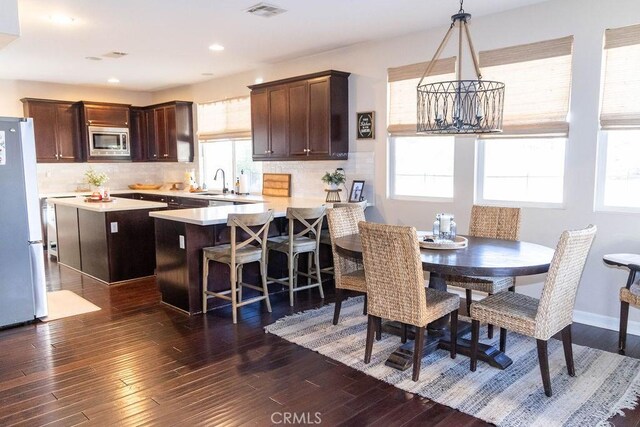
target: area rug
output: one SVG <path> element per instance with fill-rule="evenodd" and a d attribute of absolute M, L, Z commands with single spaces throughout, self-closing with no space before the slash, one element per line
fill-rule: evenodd
<path fill-rule="evenodd" d="M 63 318 L 96 311 L 102 309 L 71 291 L 66 290 L 47 292 L 48 311 L 48 315 L 40 320 L 46 322 Z"/>
<path fill-rule="evenodd" d="M 499 426 L 584 426 L 607 425 L 607 419 L 625 409 L 636 407 L 640 386 L 640 360 L 583 346 L 573 345 L 576 377 L 568 376 L 561 342 L 554 339 L 549 340 L 549 360 L 552 383 L 553 397 L 546 397 L 542 387 L 535 340 L 509 332 L 507 344 L 507 353 L 514 363 L 505 370 L 496 369 L 481 361 L 476 372 L 469 372 L 469 359 L 461 354 L 454 360 L 450 359 L 448 351 L 439 350 L 423 358 L 419 382 L 411 381 L 411 369 L 402 372 L 384 365 L 387 356 L 400 345 L 399 337 L 383 333 L 382 340 L 374 342 L 371 363 L 367 365 L 363 362 L 366 333 L 366 316 L 362 315 L 362 296 L 343 302 L 339 324 L 335 327 L 331 322 L 334 308 L 333 304 L 317 309 L 288 316 L 266 327 L 266 331 L 326 356 L 406 391 L 414 393 Z M 480 336 L 487 337 L 485 329 Z M 486 339 L 482 342 L 498 342 Z"/>

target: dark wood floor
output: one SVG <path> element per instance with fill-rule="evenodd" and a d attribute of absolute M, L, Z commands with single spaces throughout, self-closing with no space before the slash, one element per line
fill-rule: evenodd
<path fill-rule="evenodd" d="M 189 317 L 161 305 L 154 282 L 150 281 L 110 288 L 52 262 L 47 265 L 49 289 L 70 289 L 101 307 L 101 311 L 45 323 L 0 330 L 0 425 L 185 425 L 266 425 L 281 422 L 286 413 L 305 414 L 308 421 L 317 423 L 316 412 L 323 425 L 380 425 L 476 426 L 486 424 L 470 416 L 423 398 L 404 392 L 310 351 L 263 332 L 262 327 L 285 315 L 322 305 L 316 291 L 299 292 L 295 308 L 290 308 L 285 294 L 272 298 L 274 313 L 270 314 L 259 304 L 242 308 L 239 325 L 232 325 L 230 310 L 222 308 L 203 316 Z M 616 348 L 616 332 L 575 324 L 574 342 L 611 351 Z M 633 426 L 640 424 L 640 409 L 613 420 L 615 425 Z M 629 355 L 640 357 L 640 338 L 629 337 Z M 331 302 L 333 293 L 329 288 L 326 302 Z"/>

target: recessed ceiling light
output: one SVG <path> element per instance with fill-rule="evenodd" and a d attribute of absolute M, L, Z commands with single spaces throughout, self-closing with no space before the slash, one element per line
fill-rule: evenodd
<path fill-rule="evenodd" d="M 255 79 L 255 84 L 260 84 L 264 82 L 264 79 L 260 77 L 259 77 Z"/>
<path fill-rule="evenodd" d="M 219 52 L 224 50 L 224 46 L 223 46 L 219 44 L 213 44 L 209 46 L 209 50 Z"/>
<path fill-rule="evenodd" d="M 212 76 L 215 74 L 210 72 L 206 72 L 201 74 L 203 75 L 201 76 Z"/>
<path fill-rule="evenodd" d="M 115 84 L 120 83 L 120 80 L 118 78 L 112 77 L 107 80 L 108 83 Z"/>
<path fill-rule="evenodd" d="M 100 61 L 103 59 L 98 57 L 92 56 L 88 56 L 84 58 L 87 60 L 94 61 Z"/>
<path fill-rule="evenodd" d="M 49 20 L 54 23 L 60 25 L 68 25 L 72 24 L 75 20 L 75 19 L 67 15 L 61 14 L 54 14 L 49 16 Z"/>
<path fill-rule="evenodd" d="M 116 59 L 121 58 L 128 55 L 128 53 L 119 51 L 113 51 L 102 55 L 104 57 L 108 58 L 112 58 Z"/>

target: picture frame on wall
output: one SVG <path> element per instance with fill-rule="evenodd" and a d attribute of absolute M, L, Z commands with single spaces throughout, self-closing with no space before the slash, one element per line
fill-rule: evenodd
<path fill-rule="evenodd" d="M 352 184 L 348 202 L 359 202 L 364 199 L 363 198 L 363 190 L 365 182 L 364 180 L 354 180 Z"/>
<path fill-rule="evenodd" d="M 357 112 L 357 139 L 375 139 L 375 112 L 371 111 L 372 112 Z"/>

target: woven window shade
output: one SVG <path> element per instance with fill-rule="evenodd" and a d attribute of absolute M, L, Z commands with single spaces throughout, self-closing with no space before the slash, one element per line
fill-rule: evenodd
<path fill-rule="evenodd" d="M 571 84 L 571 73 L 573 36 L 563 38 L 487 51 L 480 52 L 479 57 L 483 79 L 505 82 L 505 97 L 502 136 L 522 135 L 550 135 L 567 136 L 569 131 L 568 115 Z"/>
<path fill-rule="evenodd" d="M 605 30 L 605 58 L 604 85 L 600 122 L 602 129 L 629 128 L 640 128 L 640 25 Z"/>
<path fill-rule="evenodd" d="M 250 97 L 240 97 L 198 105 L 198 140 L 228 139 L 239 138 L 251 138 L 251 118 Z"/>
<path fill-rule="evenodd" d="M 429 61 L 405 66 L 388 69 L 389 106 L 388 113 L 388 132 L 394 136 L 417 135 L 417 86 L 429 63 Z M 431 75 L 426 77 L 423 83 L 431 83 L 455 79 L 455 57 L 445 59 L 437 60 Z"/>

